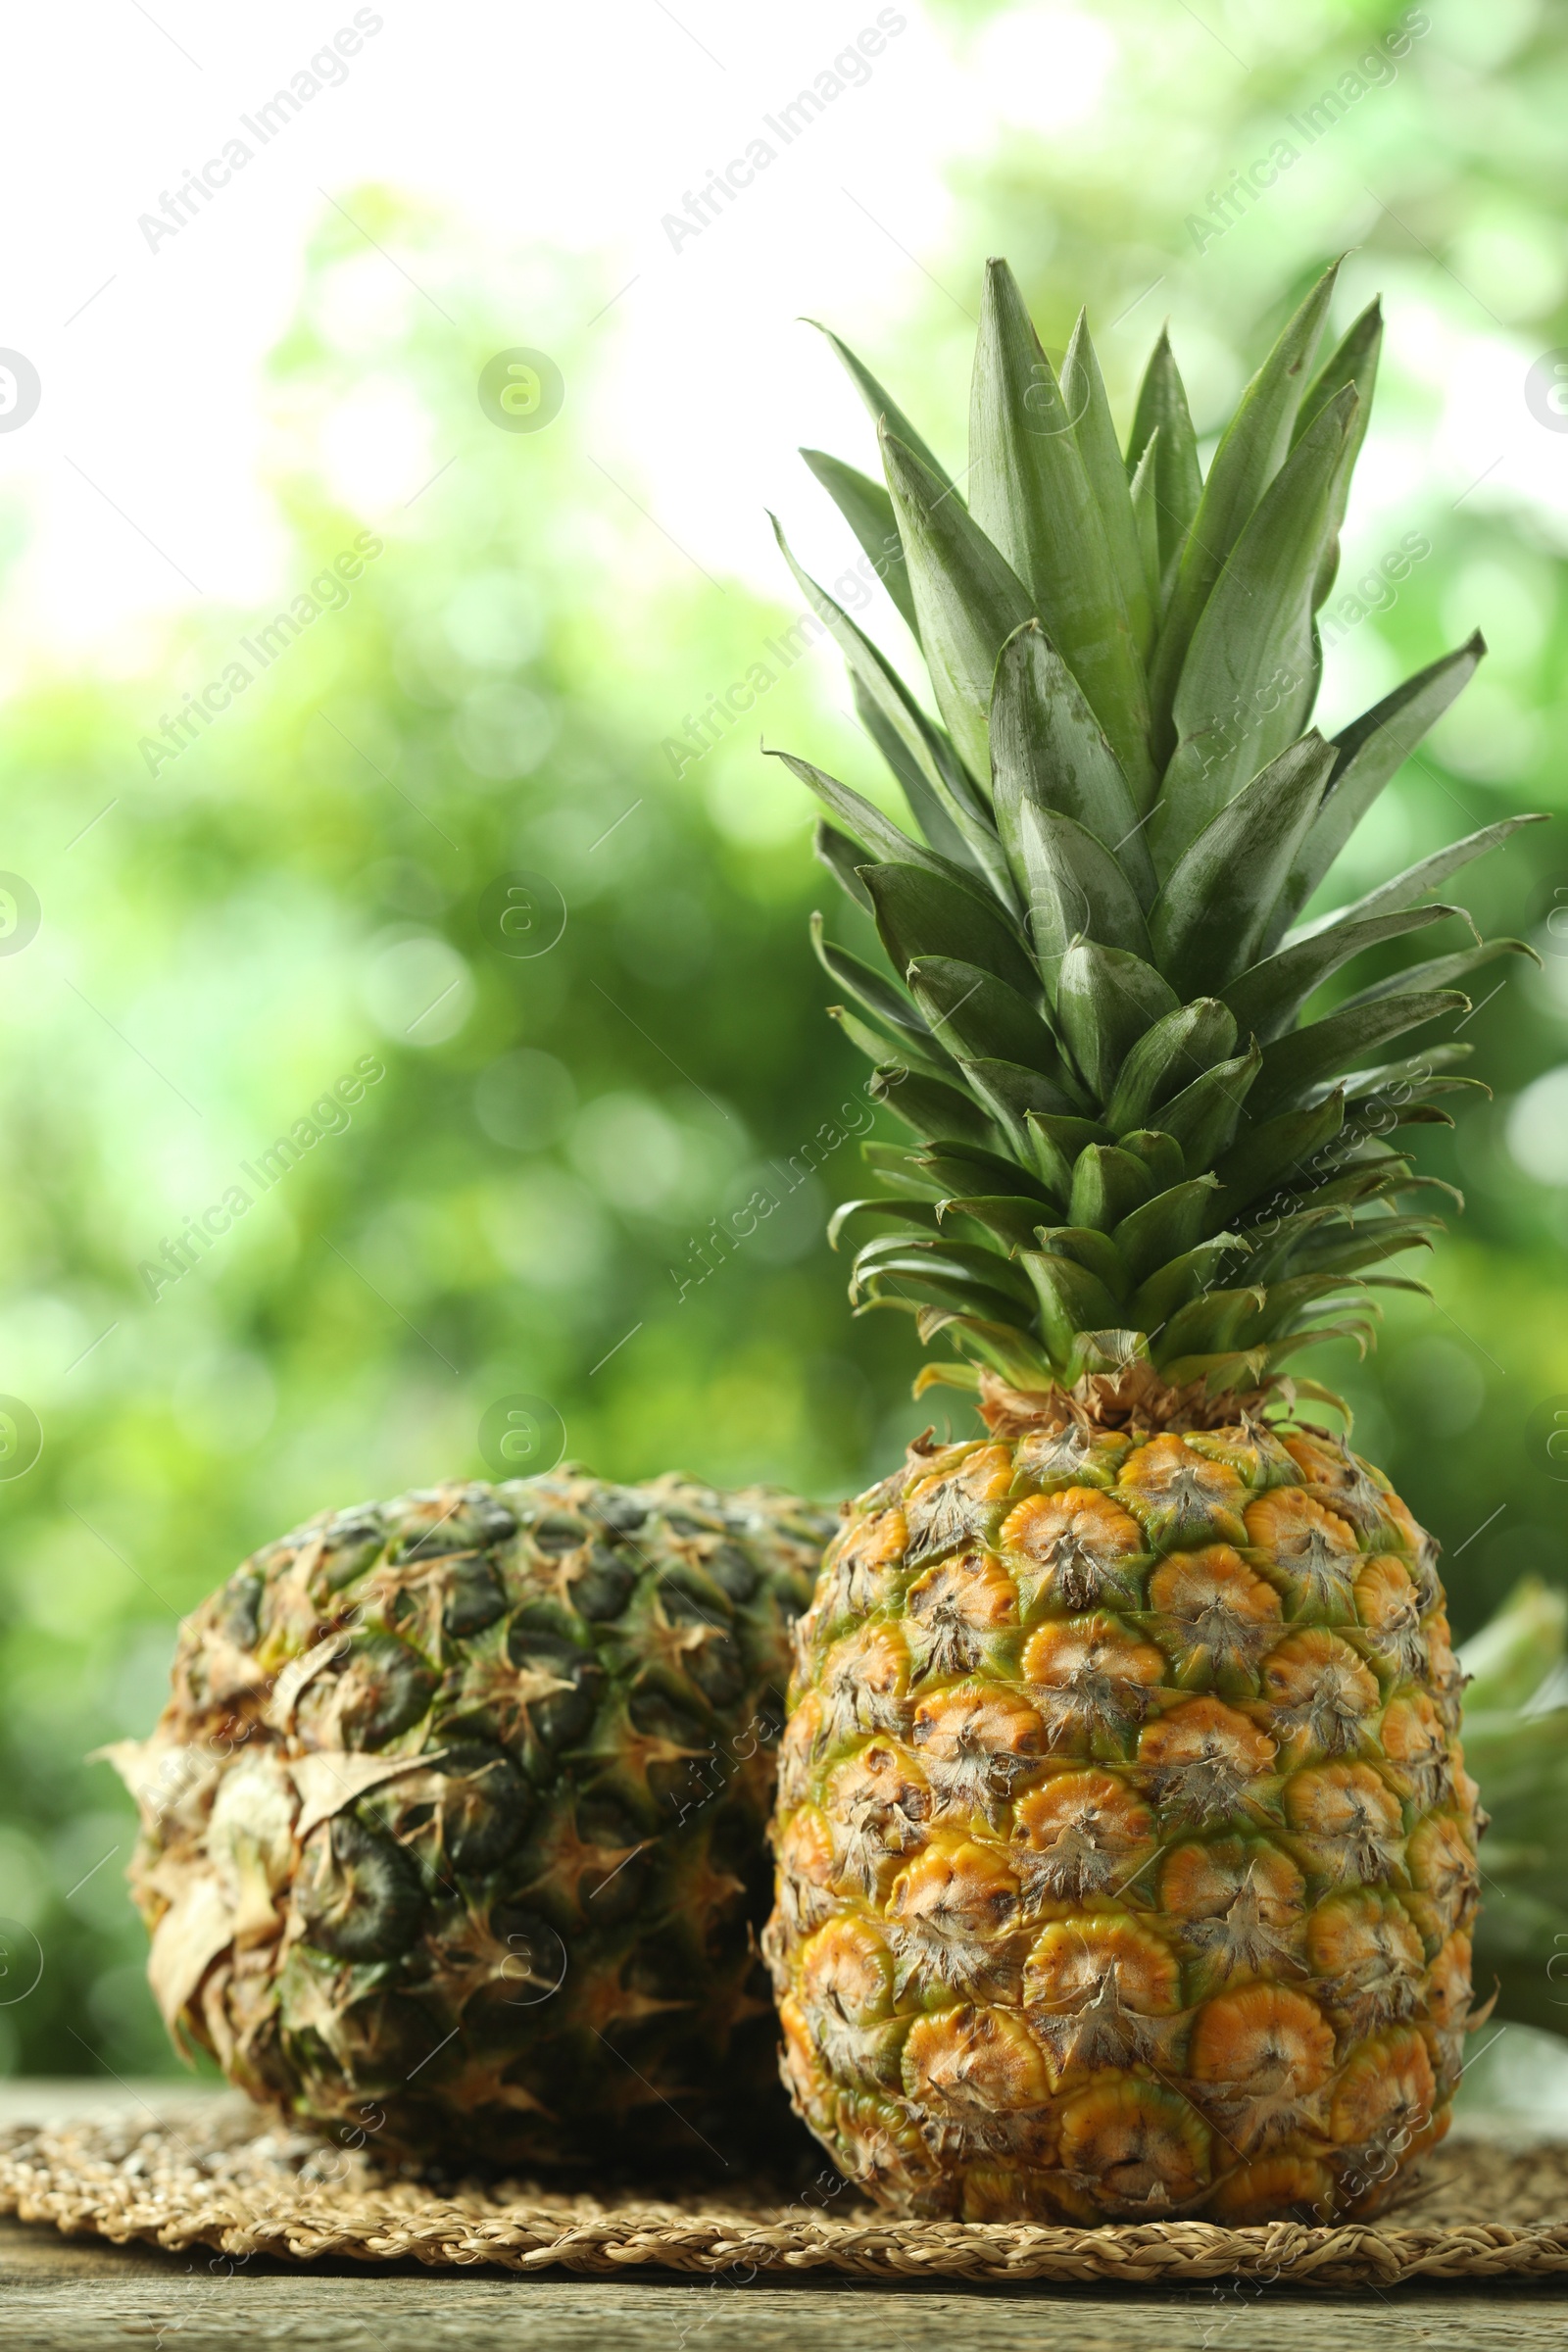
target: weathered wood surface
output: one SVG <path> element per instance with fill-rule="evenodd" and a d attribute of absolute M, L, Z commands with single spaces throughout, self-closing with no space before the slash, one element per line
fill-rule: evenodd
<path fill-rule="evenodd" d="M 327 2264 L 303 2268 L 260 2260 L 241 2264 L 62 2235 L 52 2228 L 0 2219 L 0 2352 L 92 2352 L 143 2343 L 160 2352 L 238 2352 L 241 2347 L 290 2346 L 292 2352 L 441 2352 L 516 2345 L 538 2352 L 1568 2352 L 1568 2290 L 1453 2287 L 1331 2296 L 1217 2287 L 1151 2295 L 1037 2286 L 977 2288 L 862 2285 L 837 2278 L 699 2283 L 652 2274 L 606 2279 Z M 172 2119 L 180 2091 L 163 2082 L 110 2095 L 90 2085 L 0 2085 L 0 2123 L 76 2112 L 118 2113 L 149 2091 Z"/>
<path fill-rule="evenodd" d="M 550 2352 L 1036 2352 L 1044 2346 L 1078 2352 L 1545 2352 L 1568 2343 L 1568 2294 L 1459 2289 L 1338 2298 L 1214 2292 L 1144 2297 L 1040 2287 L 961 2291 L 825 2283 L 699 2286 L 664 2278 L 597 2280 L 398 2271 L 291 2270 L 260 2262 L 225 2279 L 185 2257 L 64 2238 L 52 2230 L 0 2221 L 0 2342 L 7 2352 L 94 2352 L 145 2342 L 163 2352 L 237 2352 L 238 2347 L 289 2346 L 292 2352 L 468 2352 L 514 2344 Z"/>

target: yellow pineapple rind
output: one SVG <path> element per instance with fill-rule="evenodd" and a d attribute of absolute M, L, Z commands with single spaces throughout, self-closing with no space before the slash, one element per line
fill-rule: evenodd
<path fill-rule="evenodd" d="M 1479 1816 L 1458 1740 L 1459 1694 L 1432 1544 L 1381 1475 L 1319 1430 L 1261 1422 L 1156 1432 L 998 1393 L 987 1398 L 988 1439 L 911 1448 L 904 1471 L 852 1505 L 799 1627 L 776 1818 L 777 1900 L 764 1941 L 785 2022 L 784 2077 L 799 2112 L 847 2175 L 888 2208 L 934 2217 L 1091 2222 L 1194 2215 L 1249 2224 L 1284 2214 L 1318 2223 L 1376 2211 L 1447 2124 L 1468 2015 Z"/>

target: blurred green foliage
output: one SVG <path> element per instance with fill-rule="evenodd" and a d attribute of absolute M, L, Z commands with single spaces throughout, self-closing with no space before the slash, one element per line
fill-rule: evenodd
<path fill-rule="evenodd" d="M 571 1454 L 628 1478 L 683 1463 L 726 1484 L 765 1478 L 834 1494 L 917 1428 L 903 1330 L 853 1327 L 823 1239 L 831 1175 L 855 1182 L 849 1144 L 811 1176 L 800 1154 L 847 1100 L 865 1126 L 860 1067 L 822 1019 L 805 932 L 821 889 L 789 781 L 750 789 L 756 738 L 715 748 L 675 781 L 661 743 L 790 615 L 668 578 L 628 606 L 623 582 L 649 528 L 583 457 L 572 409 L 537 437 L 495 431 L 474 400 L 479 368 L 513 337 L 473 292 L 466 347 L 409 313 L 375 349 L 338 347 L 363 308 L 364 241 L 332 225 L 313 258 L 304 320 L 276 357 L 276 409 L 297 450 L 368 373 L 389 378 L 427 410 L 438 454 L 461 456 L 356 578 L 177 759 L 138 756 L 163 715 L 259 641 L 253 613 L 195 630 L 162 669 L 121 687 L 77 679 L 17 697 L 3 719 L 13 795 L 6 855 L 44 902 L 40 936 L 0 965 L 4 1004 L 5 1387 L 42 1419 L 38 1465 L 4 1486 L 1 1909 L 38 1936 L 46 1962 L 37 1991 L 0 2012 L 0 2049 L 31 2069 L 147 2068 L 168 2062 L 122 1880 L 132 1828 L 109 1770 L 81 1761 L 99 1741 L 151 1728 L 178 1616 L 252 1547 L 318 1509 L 488 1468 L 477 1436 L 487 1406 L 520 1390 L 557 1407 Z M 519 868 L 546 875 L 566 905 L 565 932 L 548 954 L 514 959 L 480 903 L 494 880 Z M 296 543 L 290 586 L 318 578 L 361 530 L 301 465 L 276 483 Z M 238 1184 L 254 1200 L 176 1281 L 157 1265 L 162 1247 Z M 693 1249 L 760 1186 L 781 1201 L 732 1256 Z M 262 1193 L 259 1154 L 312 1116 L 324 1133 Z M 428 225 L 370 196 L 355 208 L 387 239 L 434 240 Z M 809 732 L 802 663 L 771 696 L 769 725 Z M 343 1117 L 329 1091 L 367 1054 L 386 1068 Z M 30 1975 L 31 1943 L 15 1936 L 14 1983 Z"/>
<path fill-rule="evenodd" d="M 366 329 L 365 271 L 384 269 L 340 222 L 321 231 L 298 323 L 275 359 L 279 500 L 302 587 L 356 539 L 312 466 L 320 421 L 360 383 L 389 384 L 425 414 L 442 473 L 385 532 L 385 551 L 194 744 L 150 776 L 137 741 L 231 660 L 257 614 L 205 621 L 128 679 L 60 677 L 20 691 L 0 722 L 10 787 L 5 861 L 43 901 L 39 937 L 0 964 L 5 1390 L 40 1416 L 43 1456 L 1 1490 L 1 1911 L 38 1940 L 38 1987 L 0 2009 L 0 2061 L 38 2071 L 147 2070 L 172 2062 L 141 1980 L 142 1938 L 120 1883 L 132 1824 L 111 1775 L 83 1752 L 152 1723 L 178 1617 L 251 1547 L 322 1506 L 474 1473 L 485 1407 L 518 1390 L 556 1405 L 572 1454 L 622 1478 L 680 1463 L 722 1483 L 765 1477 L 832 1497 L 881 1472 L 928 1416 L 907 1401 L 916 1343 L 901 1317 L 851 1320 L 821 1228 L 830 1201 L 858 1186 L 853 1144 L 793 1191 L 777 1173 L 860 1088 L 865 1069 L 827 1022 L 805 918 L 836 894 L 808 857 L 808 814 L 740 728 L 675 777 L 662 744 L 793 614 L 700 583 L 589 462 L 573 398 L 546 434 L 500 434 L 477 414 L 474 378 L 512 333 L 495 286 L 464 285 L 457 236 L 363 190 L 355 211 L 392 250 L 417 254 L 465 319 L 460 350 L 413 306 Z M 950 456 L 961 448 L 973 284 L 985 251 L 1010 254 L 1055 354 L 1087 295 L 1119 415 L 1165 310 L 1202 430 L 1225 412 L 1271 329 L 1328 252 L 1349 246 L 1341 322 L 1381 285 L 1393 347 L 1346 542 L 1343 594 L 1413 530 L 1432 545 L 1397 590 L 1344 609 L 1325 698 L 1336 724 L 1480 622 L 1494 646 L 1481 683 L 1393 789 L 1332 896 L 1510 809 L 1563 807 L 1568 442 L 1526 409 L 1530 363 L 1568 340 L 1568 21 L 1516 0 L 1436 5 L 1388 76 L 1355 66 L 1401 19 L 1325 0 L 1270 15 L 1112 0 L 1081 12 L 955 8 L 937 21 L 989 69 L 1019 122 L 955 172 L 960 198 L 934 290 L 893 347 L 865 354 Z M 1374 1358 L 1329 1366 L 1356 1405 L 1358 1438 L 1446 1544 L 1456 1631 L 1470 1632 L 1523 1571 L 1564 1582 L 1562 1500 L 1540 1443 L 1541 1411 L 1568 1394 L 1568 956 L 1521 965 L 1465 1027 L 1497 1099 L 1465 1098 L 1456 1132 L 1423 1135 L 1423 1164 L 1464 1186 L 1468 1211 L 1432 1270 L 1437 1306 L 1397 1301 Z M 367 1053 L 387 1074 L 155 1302 L 136 1271 Z M 1477 920 L 1539 940 L 1568 867 L 1559 828 L 1539 827 L 1476 873 Z M 848 735 L 828 656 L 795 665 L 768 697 L 767 733 L 873 785 L 875 757 Z M 569 910 L 560 945 L 532 960 L 504 956 L 479 905 L 493 880 L 519 867 L 548 875 Z M 1331 87 L 1346 104 L 1257 202 L 1213 202 Z M 705 1282 L 692 1247 L 760 1185 L 788 1197 Z M 591 352 L 561 348 L 568 388 L 592 376 Z"/>

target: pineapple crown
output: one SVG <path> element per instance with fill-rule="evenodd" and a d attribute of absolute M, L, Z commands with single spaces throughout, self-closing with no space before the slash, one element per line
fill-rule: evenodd
<path fill-rule="evenodd" d="M 839 1207 L 829 1233 L 874 1226 L 853 1259 L 852 1300 L 913 1310 L 925 1341 L 947 1334 L 958 1359 L 928 1364 L 917 1383 L 1156 1396 L 1167 1418 L 1267 1394 L 1288 1357 L 1336 1336 L 1371 1339 L 1377 1287 L 1425 1291 L 1407 1276 L 1370 1273 L 1441 1228 L 1422 1196 L 1452 1189 L 1415 1171 L 1395 1131 L 1449 1118 L 1432 1098 L 1475 1082 L 1451 1074 L 1470 1047 L 1449 1041 L 1386 1057 L 1405 1033 L 1468 1006 L 1456 981 L 1520 941 L 1480 941 L 1382 976 L 1304 1021 L 1302 1010 L 1340 967 L 1388 940 L 1469 916 L 1432 894 L 1530 817 L 1489 824 L 1333 913 L 1303 921 L 1303 910 L 1377 795 L 1468 680 L 1485 649 L 1479 634 L 1413 676 L 1330 741 L 1309 725 L 1323 663 L 1315 616 L 1333 585 L 1351 471 L 1365 430 L 1382 331 L 1375 301 L 1313 372 L 1339 265 L 1314 284 L 1245 392 L 1202 477 L 1182 379 L 1163 332 L 1145 372 L 1124 456 L 1083 316 L 1055 374 L 1005 262 L 988 264 L 972 387 L 968 468 L 956 483 L 863 364 L 830 336 L 877 422 L 886 487 L 815 450 L 802 453 L 860 541 L 920 648 L 942 725 L 934 723 L 877 648 L 778 541 L 805 595 L 848 661 L 858 714 L 901 785 L 910 828 L 808 760 L 778 754 L 825 807 L 816 853 L 875 926 L 892 977 L 811 930 L 818 957 L 850 1003 L 829 1010 L 876 1066 L 869 1089 L 918 1139 L 863 1147 L 882 1190 Z"/>

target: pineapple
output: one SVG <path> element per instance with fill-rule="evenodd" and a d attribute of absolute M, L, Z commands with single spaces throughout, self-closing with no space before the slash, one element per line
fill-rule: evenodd
<path fill-rule="evenodd" d="M 143 1825 L 131 1881 L 152 1936 L 149 1979 L 171 2033 L 213 2053 L 232 2080 L 285 2116 L 402 2159 L 563 2167 L 764 2151 L 793 2129 L 773 2079 L 773 2022 L 755 1938 L 767 1907 L 766 1825 L 792 1622 L 805 1605 L 830 1521 L 772 1490 L 719 1494 L 675 1476 L 628 1489 L 566 1470 L 496 1487 L 463 1483 L 321 1517 L 255 1554 L 181 1627 L 171 1699 L 151 1740 L 107 1751 L 138 1800 Z"/>
<path fill-rule="evenodd" d="M 1440 1120 L 1465 1043 L 1393 1043 L 1467 1004 L 1455 982 L 1516 942 L 1465 944 L 1373 977 L 1302 1021 L 1325 982 L 1367 950 L 1464 917 L 1433 892 L 1525 818 L 1492 824 L 1330 915 L 1304 914 L 1358 819 L 1477 666 L 1480 636 L 1423 669 L 1331 741 L 1309 726 L 1322 657 L 1317 629 L 1379 356 L 1376 303 L 1314 368 L 1337 272 L 1313 285 L 1248 388 L 1202 479 L 1181 377 L 1163 335 L 1145 374 L 1124 458 L 1083 318 L 1055 374 L 1004 263 L 986 272 L 966 471 L 955 482 L 865 368 L 839 348 L 878 422 L 887 488 L 820 453 L 805 453 L 872 559 L 924 656 L 939 726 L 853 621 L 789 559 L 810 606 L 847 656 L 859 714 L 904 790 L 910 829 L 825 771 L 782 754 L 825 808 L 817 851 L 881 939 L 893 975 L 814 933 L 844 1029 L 876 1064 L 869 1088 L 914 1138 L 864 1146 L 877 1190 L 838 1210 L 832 1234 L 871 1227 L 854 1258 L 852 1298 L 906 1310 L 957 1350 L 920 1375 L 970 1394 L 985 1434 L 912 1446 L 904 1466 L 851 1505 L 802 1623 L 779 1768 L 776 1907 L 767 1934 L 795 2106 L 848 2175 L 890 2208 L 975 2220 L 1319 2219 L 1374 2211 L 1446 2126 L 1470 2006 L 1478 1812 L 1458 1741 L 1459 1692 L 1433 1544 L 1381 1474 L 1300 1411 L 1337 1398 L 1293 1368 L 1308 1348 L 1369 1333 L 1375 1287 L 1423 1287 L 1382 1266 L 1431 1239 L 1433 1192 L 1397 1131 Z"/>

